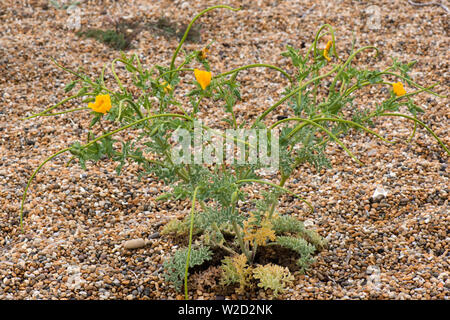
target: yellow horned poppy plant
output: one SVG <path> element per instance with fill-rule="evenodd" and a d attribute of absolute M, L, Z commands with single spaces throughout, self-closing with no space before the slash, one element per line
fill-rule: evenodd
<path fill-rule="evenodd" d="M 394 93 L 398 96 L 402 96 L 406 94 L 406 90 L 404 88 L 402 83 L 401 82 L 397 82 L 392 84 Z"/>
<path fill-rule="evenodd" d="M 89 102 L 88 107 L 92 109 L 93 111 L 105 114 L 106 113 L 111 109 L 111 101 L 110 97 L 107 93 L 106 95 L 97 95 L 94 103 L 90 103 Z"/>
<path fill-rule="evenodd" d="M 209 84 L 210 84 L 211 80 L 212 77 L 211 72 L 206 71 L 197 69 L 194 69 L 194 74 L 196 79 L 204 91 Z"/>

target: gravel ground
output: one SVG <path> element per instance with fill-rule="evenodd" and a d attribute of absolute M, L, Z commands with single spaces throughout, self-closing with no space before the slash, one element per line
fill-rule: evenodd
<path fill-rule="evenodd" d="M 128 165 L 120 176 L 115 175 L 113 162 L 103 161 L 83 171 L 78 165 L 65 167 L 70 155 L 62 155 L 44 167 L 31 187 L 26 206 L 25 233 L 19 233 L 18 219 L 21 196 L 29 176 L 43 159 L 86 135 L 89 119 L 88 112 L 73 113 L 56 118 L 38 118 L 27 121 L 19 120 L 66 97 L 63 87 L 72 77 L 53 65 L 49 57 L 54 57 L 69 68 L 76 69 L 81 66 L 93 76 L 99 74 L 103 64 L 119 56 L 118 52 L 91 39 L 81 39 L 75 35 L 73 13 L 56 9 L 43 0 L 25 1 L 2 0 L 0 6 L 0 299 L 180 299 L 181 295 L 163 281 L 162 263 L 178 246 L 168 238 L 158 236 L 161 226 L 170 218 L 188 214 L 189 204 L 178 201 L 155 203 L 154 198 L 168 188 L 150 176 L 139 182 L 136 177 L 137 167 Z M 279 211 L 296 215 L 329 240 L 330 247 L 318 255 L 315 264 L 305 275 L 295 274 L 295 281 L 281 299 L 450 299 L 449 240 L 449 178 L 448 157 L 425 130 L 419 129 L 412 142 L 390 146 L 362 133 L 347 136 L 343 141 L 367 165 L 359 167 L 337 147 L 331 146 L 328 153 L 334 168 L 319 172 L 309 167 L 301 168 L 286 186 L 298 193 L 314 205 L 316 211 L 312 214 L 296 199 L 284 197 Z M 223 10 L 214 11 L 201 18 L 201 41 L 186 44 L 187 49 L 198 49 L 214 38 L 210 60 L 214 74 L 249 63 L 265 62 L 291 69 L 288 60 L 280 55 L 287 43 L 298 48 L 310 44 L 319 26 L 326 22 L 335 26 L 338 50 L 347 51 L 355 30 L 358 46 L 375 44 L 384 52 L 377 59 L 361 58 L 355 63 L 380 68 L 386 67 L 394 56 L 404 61 L 418 60 L 412 75 L 422 86 L 441 81 L 436 92 L 448 95 L 449 76 L 448 65 L 448 14 L 439 6 L 412 6 L 406 1 L 226 1 L 222 4 L 244 7 L 238 14 Z M 214 1 L 134 1 L 106 1 L 81 1 L 81 27 L 110 27 L 113 20 L 122 17 L 131 21 L 142 21 L 155 24 L 161 16 L 186 25 L 195 13 L 218 2 Z M 286 80 L 273 71 L 255 69 L 240 74 L 243 99 L 237 107 L 238 120 L 253 119 L 259 111 L 281 96 Z M 147 28 L 140 32 L 128 53 L 137 53 L 145 65 L 168 64 L 178 41 Z M 420 118 L 450 145 L 448 100 L 422 94 L 415 99 L 427 112 Z M 216 299 L 213 268 L 205 274 L 192 276 L 191 297 L 195 299 Z M 376 123 L 378 132 L 390 139 L 407 139 L 413 124 L 397 119 L 381 118 Z M 122 248 L 123 241 L 135 238 L 150 239 L 146 247 L 131 251 Z M 357 103 L 372 105 L 385 94 L 378 89 L 367 92 Z M 212 123 L 223 114 L 212 104 L 205 113 L 205 120 Z M 378 186 L 387 191 L 387 197 L 374 201 L 371 197 Z M 244 298 L 259 299 L 267 297 L 262 290 L 246 297 L 226 296 L 230 299 Z M 67 104 L 66 108 L 78 108 L 80 100 Z"/>

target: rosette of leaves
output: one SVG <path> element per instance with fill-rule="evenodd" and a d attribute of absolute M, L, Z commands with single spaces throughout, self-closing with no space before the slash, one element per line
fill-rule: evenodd
<path fill-rule="evenodd" d="M 273 264 L 269 264 L 265 265 L 259 265 L 253 269 L 253 277 L 259 281 L 258 286 L 266 290 L 271 289 L 273 297 L 277 298 L 279 293 L 283 293 L 288 285 L 291 284 L 294 279 L 290 272 L 288 268 Z"/>

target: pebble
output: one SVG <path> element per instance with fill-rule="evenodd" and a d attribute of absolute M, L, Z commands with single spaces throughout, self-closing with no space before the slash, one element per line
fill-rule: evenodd
<path fill-rule="evenodd" d="M 140 238 L 138 239 L 134 239 L 126 241 L 123 243 L 123 247 L 126 249 L 136 249 L 141 248 L 147 245 L 150 242 Z"/>
<path fill-rule="evenodd" d="M 383 187 L 378 186 L 372 195 L 372 199 L 376 201 L 378 201 L 383 198 L 387 197 L 388 193 Z"/>

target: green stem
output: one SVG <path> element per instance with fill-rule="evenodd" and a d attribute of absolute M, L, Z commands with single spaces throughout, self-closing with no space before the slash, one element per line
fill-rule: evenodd
<path fill-rule="evenodd" d="M 141 119 L 145 117 L 144 116 L 141 111 L 139 106 L 134 103 L 135 102 L 130 99 L 127 98 L 123 99 L 122 98 L 121 102 L 121 104 L 123 100 L 123 102 L 128 102 L 133 108 L 139 116 Z"/>
<path fill-rule="evenodd" d="M 376 54 L 375 58 L 379 53 L 379 50 L 374 46 L 366 46 L 357 50 L 352 54 L 350 55 L 346 61 L 341 67 L 334 79 L 329 89 L 329 93 L 328 100 L 330 97 L 332 92 L 334 92 L 334 88 L 337 82 L 341 75 L 344 71 L 347 66 L 353 59 L 357 54 L 365 50 L 370 49 L 374 49 L 376 50 Z"/>
<path fill-rule="evenodd" d="M 438 142 L 449 155 L 450 155 L 450 151 L 442 141 L 434 132 L 433 130 L 429 128 L 426 124 L 419 120 L 411 116 L 405 115 L 406 114 L 388 113 L 382 113 L 377 116 L 392 116 L 403 117 L 407 119 L 411 120 L 417 123 L 426 129 Z"/>
<path fill-rule="evenodd" d="M 226 251 L 231 255 L 234 256 L 234 255 L 238 255 L 238 253 L 232 249 L 222 244 L 218 243 L 213 240 L 212 239 L 213 244 L 218 247 Z"/>
<path fill-rule="evenodd" d="M 189 24 L 181 40 L 172 57 L 171 63 L 170 66 L 170 70 L 174 69 L 175 60 L 182 46 L 185 41 L 192 26 L 196 20 L 204 14 L 212 10 L 219 8 L 223 8 L 228 9 L 234 11 L 238 11 L 241 9 L 239 8 L 233 8 L 229 6 L 225 5 L 216 5 L 218 6 L 213 6 L 206 9 L 197 14 Z"/>
<path fill-rule="evenodd" d="M 194 224 L 194 219 L 195 205 L 197 193 L 199 189 L 199 186 L 197 186 L 194 191 L 191 209 L 190 218 L 190 224 L 189 241 L 188 250 L 185 269 L 184 288 L 185 286 L 185 300 L 189 300 L 188 295 L 188 285 L 187 287 L 188 271 L 190 258 L 192 243 L 193 228 Z"/>
<path fill-rule="evenodd" d="M 247 69 L 259 67 L 264 67 L 276 70 L 283 74 L 292 84 L 293 80 L 287 72 L 280 68 L 276 66 L 267 64 L 259 63 L 261 64 L 251 64 L 240 67 L 223 73 L 213 77 L 215 79 L 222 77 Z"/>
<path fill-rule="evenodd" d="M 397 100 L 404 98 L 405 97 L 412 96 L 425 91 L 433 94 L 438 96 L 438 94 L 433 92 L 428 89 L 430 89 L 439 84 L 440 83 L 436 83 L 428 87 L 412 92 L 406 94 L 402 96 L 399 96 L 392 99 Z M 362 121 L 366 121 L 371 118 L 375 116 L 377 116 L 377 111 L 375 110 L 367 116 L 362 119 Z"/>
<path fill-rule="evenodd" d="M 357 89 L 359 88 L 357 83 L 351 87 L 346 89 L 345 88 L 344 96 L 347 96 Z M 380 72 L 373 76 L 379 76 L 386 72 L 388 72 L 393 67 L 389 67 L 384 70 Z M 361 83 L 360 86 L 370 85 L 371 83 L 368 81 Z M 376 82 L 376 84 L 382 83 L 383 84 L 389 84 L 391 83 L 380 81 L 382 82 Z M 351 52 L 353 53 L 353 47 Z"/>
<path fill-rule="evenodd" d="M 81 147 L 83 149 L 87 148 L 91 145 L 104 138 L 124 130 L 140 123 L 146 121 L 150 119 L 162 117 L 178 117 L 193 121 L 192 119 L 183 115 L 177 114 L 160 114 L 158 115 L 149 116 L 134 122 L 98 137 Z M 72 149 L 72 146 L 67 148 L 63 149 L 52 155 L 43 161 L 33 173 L 28 182 L 23 194 L 20 211 L 20 226 L 23 231 L 23 208 L 27 193 L 30 185 L 36 175 L 43 166 L 49 161 L 55 157 L 63 153 Z"/>
<path fill-rule="evenodd" d="M 121 81 L 117 75 L 115 71 L 115 64 L 118 60 L 119 61 L 123 62 L 123 60 L 119 58 L 115 58 L 111 63 L 111 70 L 115 79 L 119 86 L 122 91 L 124 92 L 126 91 L 123 86 L 121 82 Z M 129 64 L 127 63 L 125 62 L 125 64 Z"/>
<path fill-rule="evenodd" d="M 118 58 L 114 59 L 111 63 L 111 70 L 113 74 L 113 75 L 117 82 L 121 90 L 125 92 L 125 90 L 120 80 L 115 71 L 115 63 L 117 62 L 121 62 L 126 65 L 132 69 L 136 72 L 137 71 L 142 77 L 142 67 L 140 63 L 139 59 L 136 54 L 134 56 L 136 57 L 138 64 L 140 68 L 136 68 L 135 66 L 131 64 L 127 61 L 120 58 Z M 136 74 L 134 73 L 133 73 L 134 75 Z M 137 80 L 136 76 L 135 77 Z"/>
<path fill-rule="evenodd" d="M 410 143 L 416 132 L 417 127 L 417 123 L 415 121 L 414 123 L 414 127 L 412 133 L 408 139 L 407 138 L 407 143 Z"/>
<path fill-rule="evenodd" d="M 313 96 L 313 104 L 316 105 L 317 103 L 317 95 L 318 91 L 319 81 L 315 81 L 314 83 Z M 317 78 L 317 73 L 318 73 L 317 70 L 314 74 Z"/>
<path fill-rule="evenodd" d="M 231 108 L 231 113 L 232 117 L 233 125 L 234 130 L 237 130 L 237 126 L 238 127 L 236 118 L 235 113 L 233 109 L 233 105 Z"/>
<path fill-rule="evenodd" d="M 270 209 L 269 212 L 268 218 L 271 219 L 275 210 L 278 200 L 277 198 L 272 204 Z M 281 174 L 281 177 L 279 185 L 281 187 L 283 187 L 289 176 L 285 176 L 284 174 Z"/>
<path fill-rule="evenodd" d="M 129 124 L 112 131 L 105 134 L 96 138 L 85 145 L 81 148 L 86 148 L 100 140 L 111 135 L 113 135 L 119 132 L 124 130 L 141 123 L 147 121 L 151 119 L 163 117 L 176 117 L 183 118 L 187 120 L 192 121 L 192 118 L 179 114 L 173 114 L 167 113 L 169 114 L 159 114 L 145 117 L 141 119 L 135 121 Z"/>
<path fill-rule="evenodd" d="M 447 96 L 441 95 L 438 94 L 428 89 L 401 75 L 391 72 L 382 72 L 382 74 L 392 75 L 405 81 L 409 84 L 417 88 L 422 89 L 422 91 L 425 91 L 435 96 L 442 98 L 447 98 Z M 439 84 L 440 83 L 436 83 L 435 85 Z"/>
<path fill-rule="evenodd" d="M 422 87 L 421 89 L 411 92 L 405 94 L 401 96 L 397 96 L 395 99 L 395 100 L 399 100 L 406 97 L 412 96 L 418 94 L 422 92 L 427 92 L 439 97 L 443 98 L 447 98 L 445 96 L 441 96 L 434 92 L 430 90 L 428 89 L 430 89 L 440 84 L 441 83 L 436 83 L 428 87 Z M 390 83 L 388 84 L 392 85 L 392 83 Z"/>
<path fill-rule="evenodd" d="M 46 113 L 39 115 L 42 116 L 52 116 L 64 114 L 73 112 L 78 111 L 90 109 L 87 107 L 80 107 L 82 108 L 77 108 L 63 111 L 55 113 Z"/>
<path fill-rule="evenodd" d="M 335 72 L 340 66 L 341 65 L 337 65 L 330 71 L 324 74 L 314 78 L 306 82 L 301 86 L 298 88 L 292 91 L 287 95 L 270 107 L 259 116 L 258 117 L 253 124 L 251 128 L 254 128 L 258 122 L 259 122 L 263 119 L 272 111 L 284 102 L 311 83 L 328 76 Z"/>
<path fill-rule="evenodd" d="M 50 57 L 50 58 L 55 65 L 65 71 L 74 75 L 83 81 L 89 84 L 93 87 L 99 87 L 103 90 L 108 92 L 111 94 L 116 94 L 111 90 L 102 85 L 95 83 L 89 78 L 87 76 L 83 76 L 69 69 L 64 67 L 57 62 L 56 61 L 53 57 Z"/>
<path fill-rule="evenodd" d="M 195 70 L 191 68 L 187 68 L 183 69 L 177 68 L 178 69 L 170 70 L 168 71 L 163 73 L 159 76 L 157 77 L 155 81 L 159 82 L 160 79 L 164 77 L 164 76 L 172 73 L 181 72 L 185 72 L 189 71 L 192 72 Z"/>
<path fill-rule="evenodd" d="M 396 143 L 394 141 L 390 141 L 386 139 L 377 133 L 367 128 L 360 124 L 350 120 L 341 119 L 337 118 L 323 117 L 325 118 L 315 118 L 311 120 L 300 118 L 289 118 L 283 119 L 275 123 L 269 128 L 270 130 L 282 123 L 289 121 L 302 121 L 308 123 L 310 123 L 308 121 L 318 122 L 321 121 L 330 121 L 335 122 L 346 123 L 359 128 L 365 131 L 374 135 L 379 138 L 385 142 L 392 144 Z M 289 133 L 289 137 L 296 133 L 299 129 L 295 128 L 294 130 Z"/>
<path fill-rule="evenodd" d="M 170 154 L 165 148 L 164 150 L 163 142 L 160 137 L 156 136 L 155 138 L 156 142 L 163 151 L 163 153 L 173 168 L 174 164 Z M 189 182 L 189 176 L 185 168 L 181 168 L 179 169 L 181 170 L 177 169 L 175 171 L 185 182 Z"/>
<path fill-rule="evenodd" d="M 349 156 L 361 165 L 364 165 L 361 161 L 357 159 L 349 149 L 344 145 L 342 141 L 338 138 L 330 131 L 324 127 L 319 124 L 315 122 L 318 119 L 308 120 L 310 119 L 298 118 L 289 118 L 289 120 L 299 121 L 304 122 L 295 128 L 289 133 L 287 137 L 288 139 L 290 138 L 303 127 L 306 125 L 303 123 L 307 123 L 317 127 L 328 134 L 328 135 L 346 151 Z M 336 119 L 332 118 L 324 118 L 322 119 L 337 121 Z M 288 119 L 282 119 L 284 120 L 288 120 Z M 342 120 L 343 122 L 347 120 Z M 281 120 L 277 122 L 279 123 Z M 365 127 L 360 126 L 363 128 Z M 376 133 L 373 134 L 377 135 Z"/>
<path fill-rule="evenodd" d="M 238 242 L 242 252 L 244 253 L 247 258 L 248 262 L 251 263 L 252 261 L 252 255 L 251 253 L 245 245 L 240 229 L 235 220 L 232 221 L 232 226 L 238 240 Z"/>
<path fill-rule="evenodd" d="M 325 24 L 321 26 L 316 34 L 316 35 L 315 39 L 313 43 L 309 48 L 305 57 L 305 60 L 306 62 L 309 57 L 309 55 L 311 51 L 311 49 L 314 49 L 314 58 L 315 58 L 317 42 L 323 36 L 327 33 L 320 35 L 321 31 L 325 28 L 328 28 L 332 36 L 332 41 L 333 45 L 332 46 L 334 55 L 339 59 L 335 47 L 335 39 L 334 30 L 332 26 L 328 24 Z"/>
<path fill-rule="evenodd" d="M 25 188 L 22 198 L 20 210 L 20 226 L 22 233 L 23 231 L 23 212 L 24 204 L 29 187 L 34 178 L 41 168 L 48 162 L 59 155 L 68 151 L 72 148 L 70 147 L 59 151 L 55 153 L 43 161 L 35 170 L 29 179 Z"/>
<path fill-rule="evenodd" d="M 138 114 L 142 120 L 144 117 L 139 107 L 131 100 L 126 98 L 126 99 L 121 100 L 120 105 L 125 101 L 132 105 L 132 106 Z M 186 182 L 190 181 L 189 180 L 189 177 L 185 169 L 183 167 L 181 172 L 178 168 L 175 170 L 178 175 Z M 164 154 L 169 161 L 172 166 L 173 166 L 173 162 L 169 153 L 165 150 L 164 149 Z M 160 146 L 162 149 L 163 144 L 160 138 L 156 136 L 157 142 Z M 144 124 L 148 127 L 147 123 Z"/>
<path fill-rule="evenodd" d="M 61 105 L 68 101 L 82 96 L 83 95 L 77 94 L 75 95 L 73 95 L 62 100 L 56 104 L 51 107 L 50 107 L 43 111 L 32 115 L 22 119 L 20 120 L 26 120 L 34 118 L 42 115 L 47 113 Z"/>
<path fill-rule="evenodd" d="M 391 85 L 391 83 L 385 81 L 381 81 L 373 83 L 369 82 L 370 81 L 365 81 L 358 85 L 356 84 L 349 88 L 345 90 L 341 96 L 346 97 L 352 93 L 356 90 L 364 86 L 375 84 L 380 84 Z"/>
<path fill-rule="evenodd" d="M 325 24 L 321 26 L 316 34 L 314 42 L 311 45 L 306 53 L 304 61 L 307 62 L 310 53 L 313 48 L 314 48 L 314 59 L 315 61 L 317 43 L 320 38 L 327 34 L 320 34 L 324 28 L 328 27 L 330 32 L 331 32 L 332 38 L 332 45 L 333 51 L 336 57 L 339 59 L 336 51 L 335 42 L 334 30 L 331 25 L 327 24 Z M 297 101 L 297 105 L 300 106 L 301 104 L 301 99 L 302 91 L 301 89 L 298 93 Z M 314 101 L 316 101 L 317 89 L 317 83 L 315 83 L 314 96 Z M 300 85 L 303 80 L 304 79 L 300 79 L 299 84 Z"/>

